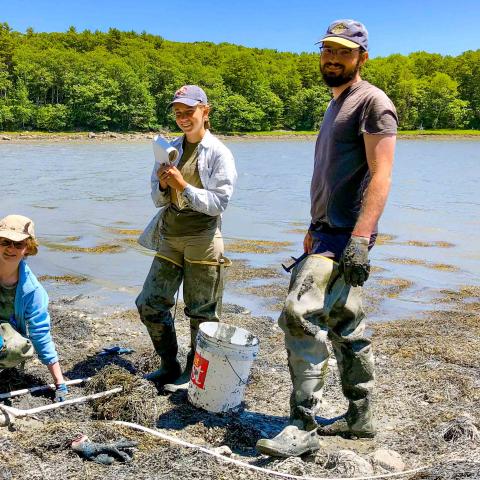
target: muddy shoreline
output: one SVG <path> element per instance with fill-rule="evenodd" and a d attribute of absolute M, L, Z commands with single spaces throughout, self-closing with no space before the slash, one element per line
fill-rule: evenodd
<path fill-rule="evenodd" d="M 0 144 L 4 143 L 33 142 L 42 141 L 55 143 L 62 142 L 134 142 L 147 142 L 152 140 L 154 136 L 159 133 L 167 137 L 175 137 L 180 134 L 166 131 L 152 132 L 107 132 L 64 132 L 60 133 L 40 132 L 0 132 Z M 318 132 L 305 132 L 297 133 L 293 132 L 260 134 L 239 133 L 227 134 L 212 132 L 219 138 L 226 141 L 231 140 L 243 140 L 247 141 L 256 140 L 285 140 L 283 141 L 307 140 L 314 141 Z M 430 134 L 426 133 L 418 134 L 405 133 L 399 132 L 398 139 L 413 140 L 411 139 L 442 140 L 467 139 L 480 140 L 480 135 L 469 135 L 464 133 L 454 134 Z"/>
<path fill-rule="evenodd" d="M 401 456 L 405 470 L 426 467 L 422 472 L 401 476 L 413 480 L 480 479 L 480 436 L 461 434 L 450 438 L 446 433 L 452 424 L 463 416 L 471 419 L 472 428 L 480 426 L 480 287 L 465 286 L 456 290 L 442 290 L 428 312 L 393 322 L 369 324 L 375 350 L 377 374 L 376 401 L 377 437 L 373 440 L 348 440 L 332 437 L 323 439 L 318 454 L 299 459 L 270 459 L 257 454 L 254 447 L 259 437 L 276 435 L 287 423 L 290 382 L 282 333 L 273 317 L 255 317 L 240 305 L 226 304 L 221 321 L 248 329 L 260 338 L 260 354 L 253 367 L 242 412 L 228 414 L 213 414 L 194 408 L 181 393 L 168 395 L 161 391 L 155 399 L 155 420 L 147 425 L 167 434 L 210 449 L 226 446 L 232 451 L 232 458 L 280 472 L 315 477 L 354 477 L 367 474 L 384 474 L 390 471 L 371 459 L 379 449 L 389 449 Z M 80 478 L 125 479 L 180 479 L 191 478 L 214 479 L 266 479 L 274 476 L 226 464 L 195 450 L 186 448 L 98 419 L 98 410 L 89 404 L 68 407 L 27 420 L 19 420 L 13 428 L 0 427 L 0 479 Z M 53 333 L 66 375 L 70 379 L 94 375 L 108 365 L 117 365 L 138 378 L 158 365 L 146 332 L 135 310 L 116 311 L 110 314 L 78 308 L 74 297 L 57 300 L 51 306 Z M 287 288 L 288 277 L 275 268 L 251 268 L 247 262 L 236 261 L 229 274 L 234 287 L 280 305 Z M 114 440 L 120 437 L 137 440 L 139 444 L 132 462 L 105 466 L 82 460 L 68 447 L 68 442 L 80 431 L 96 441 Z M 4 392 L 50 382 L 46 369 L 35 360 L 28 365 L 24 373 L 12 372 L 0 374 L 0 391 Z M 406 279 L 386 280 L 374 272 L 366 290 L 366 305 L 372 316 L 381 300 L 392 298 L 409 285 Z M 343 413 L 347 405 L 342 395 L 333 358 L 320 414 L 329 419 Z M 189 336 L 188 320 L 179 304 L 176 319 L 181 361 L 185 360 Z M 23 409 L 50 404 L 51 395 L 24 395 L 6 403 Z M 344 450 L 354 452 L 371 470 L 361 470 L 361 466 L 332 461 Z M 97 356 L 103 347 L 113 345 L 131 346 L 136 352 L 127 355 Z M 73 396 L 84 395 L 84 385 L 70 388 Z M 252 290 L 248 280 L 262 281 Z"/>

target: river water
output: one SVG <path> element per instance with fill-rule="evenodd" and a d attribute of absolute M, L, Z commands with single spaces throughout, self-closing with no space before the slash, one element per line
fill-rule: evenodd
<path fill-rule="evenodd" d="M 39 255 L 28 260 L 37 275 L 73 275 L 86 277 L 88 281 L 78 285 L 50 282 L 46 286 L 52 298 L 82 294 L 83 299 L 106 309 L 132 307 L 134 298 L 141 288 L 152 258 L 149 253 L 119 233 L 119 229 L 142 229 L 156 212 L 148 193 L 153 154 L 150 143 L 50 142 L 0 143 L 0 155 L 2 200 L 0 214 L 21 213 L 34 219 L 42 247 Z M 398 140 L 392 191 L 380 225 L 380 232 L 392 237 L 390 241 L 375 247 L 371 255 L 373 264 L 383 269 L 382 276 L 409 280 L 413 284 L 378 312 L 378 319 L 390 318 L 431 308 L 431 303 L 440 290 L 479 284 L 480 264 L 480 197 L 478 190 L 480 167 L 480 141 L 466 139 Z M 223 220 L 223 232 L 226 239 L 255 239 L 293 242 L 292 246 L 273 254 L 226 254 L 233 258 L 245 258 L 254 266 L 278 266 L 288 255 L 301 254 L 303 235 L 300 231 L 309 224 L 309 192 L 314 144 L 313 140 L 229 140 L 225 142 L 234 154 L 239 174 L 237 187 Z M 246 305 L 256 314 L 272 314 L 261 299 L 228 286 L 225 300 Z M 125 247 L 121 252 L 98 254 L 64 251 L 58 245 L 92 247 L 101 244 L 119 244 Z"/>

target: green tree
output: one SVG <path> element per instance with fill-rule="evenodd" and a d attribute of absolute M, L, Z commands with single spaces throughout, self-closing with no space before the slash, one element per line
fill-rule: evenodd
<path fill-rule="evenodd" d="M 423 78 L 423 92 L 419 107 L 419 119 L 424 127 L 433 129 L 442 128 L 462 128 L 465 122 L 467 112 L 468 102 L 463 101 L 458 98 L 457 82 L 444 73 L 436 72 L 432 78 Z"/>
<path fill-rule="evenodd" d="M 468 51 L 457 57 L 456 66 L 454 70 L 455 79 L 459 82 L 458 89 L 462 100 L 468 100 L 471 109 L 468 118 L 469 127 L 480 129 L 480 50 Z"/>
<path fill-rule="evenodd" d="M 212 125 L 215 130 L 226 131 L 260 131 L 265 115 L 261 109 L 241 95 L 240 94 L 225 96 L 212 113 L 211 118 Z"/>
<path fill-rule="evenodd" d="M 194 83 L 205 88 L 212 104 L 211 121 L 220 130 L 269 130 L 278 128 L 313 129 L 319 126 L 329 99 L 329 93 L 321 80 L 318 53 L 297 54 L 269 49 L 248 48 L 227 43 L 197 42 L 189 43 L 173 42 L 145 32 L 123 31 L 113 28 L 106 32 L 84 30 L 79 33 L 73 26 L 65 32 L 35 32 L 31 27 L 23 34 L 12 30 L 7 23 L 0 23 L 0 129 L 33 127 L 49 129 L 79 128 L 84 129 L 148 129 L 160 127 L 177 128 L 167 108 L 174 92 L 183 84 Z M 417 52 L 406 56 L 397 54 L 369 60 L 362 71 L 362 77 L 385 91 L 397 107 L 401 128 L 443 128 L 480 127 L 480 50 L 467 52 L 457 57 Z"/>
<path fill-rule="evenodd" d="M 285 116 L 285 125 L 289 128 L 296 130 L 313 130 L 318 128 L 321 123 L 325 111 L 331 99 L 331 96 L 327 88 L 323 86 L 324 85 L 301 90 L 291 98 L 287 106 Z"/>
<path fill-rule="evenodd" d="M 12 102 L 12 106 L 11 111 L 14 117 L 14 127 L 20 127 L 24 130 L 26 126 L 29 126 L 34 112 L 33 104 L 28 97 L 28 91 L 25 85 L 22 81 L 19 81 L 16 86 L 13 93 Z"/>
<path fill-rule="evenodd" d="M 4 130 L 10 127 L 16 128 L 15 127 L 14 121 L 15 119 L 13 111 L 12 106 L 7 104 L 4 100 L 0 100 L 0 129 Z"/>
<path fill-rule="evenodd" d="M 37 108 L 35 116 L 35 124 L 38 129 L 43 130 L 52 131 L 63 130 L 68 125 L 69 115 L 68 107 L 66 105 L 58 104 L 53 105 L 49 104 Z"/>

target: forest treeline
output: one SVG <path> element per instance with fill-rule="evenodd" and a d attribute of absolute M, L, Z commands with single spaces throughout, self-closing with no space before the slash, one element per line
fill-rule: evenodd
<path fill-rule="evenodd" d="M 34 129 L 51 131 L 72 130 L 149 130 L 176 127 L 166 107 L 176 89 L 183 84 L 199 84 L 204 88 L 212 105 L 211 122 L 214 130 L 226 132 L 237 131 L 268 131 L 276 129 L 311 130 L 318 128 L 331 95 L 320 78 L 317 54 L 279 52 L 275 50 L 250 48 L 225 43 L 215 44 L 207 42 L 189 43 L 174 42 L 146 33 L 125 32 L 112 28 L 107 32 L 77 31 L 72 27 L 65 33 L 37 33 L 30 29 L 23 33 L 13 31 L 7 23 L 0 23 L 0 130 Z M 466 52 L 456 57 L 420 52 L 404 55 L 399 54 L 369 60 L 362 72 L 362 77 L 384 90 L 396 104 L 402 129 L 451 129 L 480 128 L 480 50 Z"/>

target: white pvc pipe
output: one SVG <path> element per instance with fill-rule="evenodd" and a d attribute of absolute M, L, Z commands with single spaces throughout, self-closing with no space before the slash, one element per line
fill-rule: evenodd
<path fill-rule="evenodd" d="M 3 413 L 3 420 L 1 415 L 0 418 L 0 426 L 5 426 L 14 419 L 34 415 L 46 411 L 56 409 L 73 404 L 82 403 L 95 399 L 110 395 L 122 391 L 123 387 L 117 387 L 110 390 L 68 400 L 39 407 L 24 410 L 0 404 L 0 409 Z"/>
<path fill-rule="evenodd" d="M 31 387 L 31 388 L 24 389 L 8 392 L 0 394 L 0 399 L 4 399 L 11 398 L 29 393 L 33 393 L 33 392 L 51 389 L 55 389 L 57 385 L 53 384 L 47 384 L 47 385 Z M 76 379 L 63 382 L 67 385 L 74 385 L 85 382 L 91 380 L 91 376 L 86 378 Z"/>
<path fill-rule="evenodd" d="M 120 425 L 144 432 L 175 444 L 194 449 L 199 450 L 203 452 L 227 463 L 231 463 L 247 469 L 255 470 L 264 473 L 284 478 L 296 480 L 373 480 L 378 479 L 400 477 L 424 470 L 429 467 L 421 467 L 400 472 L 396 472 L 385 474 L 357 477 L 335 477 L 317 477 L 293 475 L 268 469 L 244 462 L 239 460 L 224 456 L 210 449 L 194 444 L 185 441 L 176 437 L 170 436 L 156 430 L 133 423 L 121 421 L 112 421 L 111 423 Z"/>

